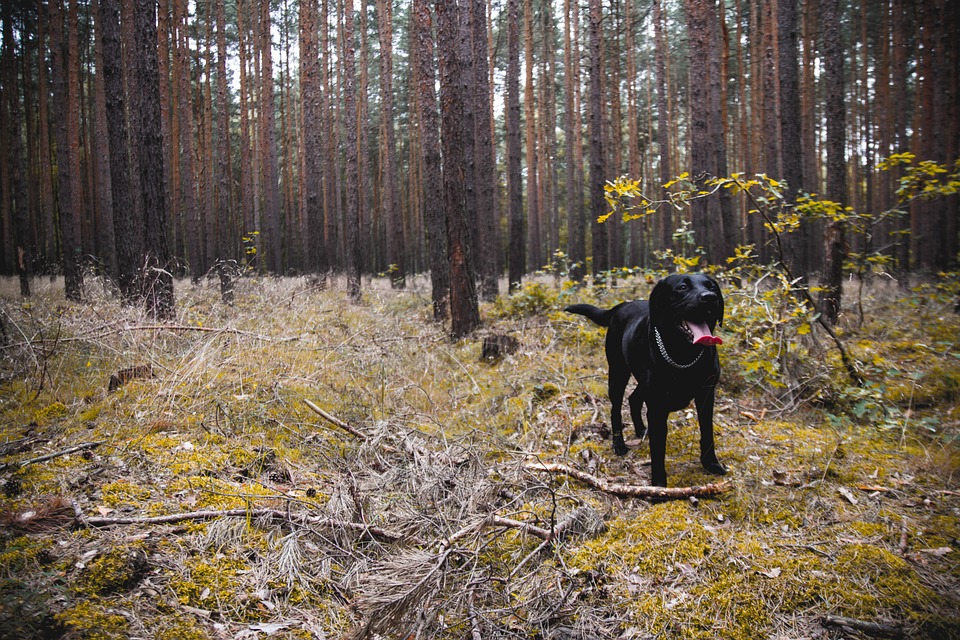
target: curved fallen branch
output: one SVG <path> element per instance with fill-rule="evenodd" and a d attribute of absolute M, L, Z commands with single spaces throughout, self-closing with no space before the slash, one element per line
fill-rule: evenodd
<path fill-rule="evenodd" d="M 726 493 L 732 489 L 732 482 L 726 481 L 699 486 L 668 488 L 664 487 L 620 484 L 608 481 L 564 464 L 554 463 L 532 462 L 524 464 L 524 468 L 531 471 L 537 471 L 568 475 L 604 492 L 620 496 L 661 499 L 680 499 L 694 497 L 709 497 Z"/>

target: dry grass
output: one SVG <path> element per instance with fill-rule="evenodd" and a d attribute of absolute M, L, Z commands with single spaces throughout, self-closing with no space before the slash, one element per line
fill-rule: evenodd
<path fill-rule="evenodd" d="M 5 493 L 0 500 L 0 628 L 4 637 L 127 638 L 287 637 L 484 638 L 828 638 L 897 630 L 911 637 L 945 638 L 960 635 L 960 482 L 958 471 L 958 319 L 937 295 L 883 289 L 864 297 L 867 323 L 850 320 L 843 333 L 896 411 L 872 411 L 862 420 L 844 418 L 853 406 L 826 349 L 806 384 L 806 399 L 785 412 L 783 400 L 737 370 L 742 347 L 729 331 L 722 358 L 729 380 L 720 391 L 718 451 L 730 467 L 734 490 L 716 498 L 653 503 L 604 493 L 568 477 L 531 471 L 530 461 L 562 462 L 620 484 L 645 484 L 649 475 L 644 442 L 623 459 L 613 456 L 608 442 L 602 333 L 558 312 L 557 291 L 547 281 L 522 304 L 506 301 L 484 308 L 487 332 L 511 333 L 521 348 L 495 362 L 481 362 L 481 335 L 454 344 L 432 320 L 426 282 L 395 292 L 379 280 L 368 284 L 362 305 L 350 305 L 337 282 L 327 290 L 293 279 L 242 279 L 232 307 L 220 303 L 215 285 L 179 283 L 177 322 L 161 327 L 94 288 L 86 305 L 64 303 L 58 283 L 39 282 L 30 302 L 19 301 L 13 280 L 0 282 L 0 479 Z M 673 415 L 667 455 L 671 486 L 703 485 L 713 479 L 699 468 L 695 422 L 690 410 Z M 647 281 L 624 279 L 615 292 L 585 292 L 604 303 L 649 291 Z M 353 434 L 310 411 L 307 399 L 358 432 Z M 142 370 L 109 393 L 110 377 L 136 365 Z M 101 445 L 20 465 L 92 441 Z"/>

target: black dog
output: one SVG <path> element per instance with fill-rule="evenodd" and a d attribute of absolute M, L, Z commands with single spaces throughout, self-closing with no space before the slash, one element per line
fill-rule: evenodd
<path fill-rule="evenodd" d="M 654 288 L 648 301 L 629 301 L 606 311 L 585 303 L 566 307 L 567 312 L 585 316 L 601 326 L 609 328 L 606 338 L 606 354 L 609 366 L 608 391 L 612 407 L 611 414 L 613 445 L 617 454 L 624 455 L 629 451 L 624 441 L 621 408 L 624 393 L 632 373 L 638 385 L 629 398 L 630 411 L 637 437 L 643 437 L 647 431 L 642 420 L 641 407 L 646 403 L 649 428 L 653 486 L 666 486 L 665 455 L 668 415 L 689 405 L 691 400 L 695 401 L 700 429 L 701 463 L 708 472 L 721 475 L 727 471 L 716 457 L 713 424 L 715 389 L 720 372 L 716 346 L 723 341 L 712 333 L 717 324 L 723 324 L 723 299 L 718 283 L 704 274 L 674 274 L 663 279 Z"/>

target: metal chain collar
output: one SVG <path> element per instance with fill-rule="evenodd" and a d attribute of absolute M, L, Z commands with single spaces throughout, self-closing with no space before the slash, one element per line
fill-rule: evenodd
<path fill-rule="evenodd" d="M 659 331 L 656 327 L 654 329 L 656 342 L 663 358 L 667 363 L 675 368 L 682 369 L 686 369 L 691 367 L 698 362 L 704 352 L 703 348 L 693 361 L 687 364 L 680 364 L 673 360 L 668 354 Z"/>

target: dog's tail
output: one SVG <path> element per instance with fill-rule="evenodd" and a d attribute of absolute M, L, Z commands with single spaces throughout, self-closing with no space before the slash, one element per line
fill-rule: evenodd
<path fill-rule="evenodd" d="M 615 309 L 604 310 L 589 304 L 576 304 L 568 306 L 563 310 L 567 312 L 584 316 L 591 320 L 595 323 L 603 327 L 609 327 Z"/>

